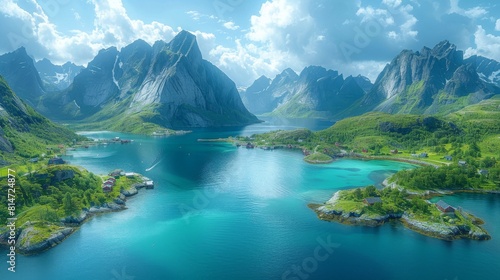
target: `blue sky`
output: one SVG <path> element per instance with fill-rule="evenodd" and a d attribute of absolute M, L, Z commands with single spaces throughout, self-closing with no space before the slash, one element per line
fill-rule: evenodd
<path fill-rule="evenodd" d="M 204 58 L 218 66 L 240 86 L 247 86 L 262 74 L 272 78 L 288 66 L 299 73 L 307 65 L 320 65 L 348 75 L 363 74 L 373 81 L 386 64 L 403 49 L 419 50 L 424 46 L 432 47 L 442 40 L 447 39 L 465 51 L 466 56 L 478 54 L 500 61 L 500 6 L 497 1 L 431 0 L 244 0 L 167 0 L 161 1 L 133 0 L 0 0 L 0 53 L 10 52 L 23 45 L 36 60 L 46 57 L 59 64 L 69 61 L 85 66 L 100 49 L 112 46 L 123 47 L 139 38 L 146 40 L 150 44 L 157 40 L 170 41 L 182 28 L 196 34 Z"/>

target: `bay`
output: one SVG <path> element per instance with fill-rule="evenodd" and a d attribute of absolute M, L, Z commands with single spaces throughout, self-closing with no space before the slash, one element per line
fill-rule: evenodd
<path fill-rule="evenodd" d="M 227 144 L 198 142 L 197 138 L 212 138 L 253 134 L 272 130 L 305 127 L 315 130 L 328 127 L 328 122 L 268 119 L 268 122 L 242 128 L 200 129 L 186 135 L 166 138 L 158 138 L 109 132 L 94 132 L 87 135 L 96 138 L 108 139 L 116 136 L 134 141 L 128 144 L 111 144 L 74 151 L 66 158 L 73 164 L 80 165 L 96 173 L 106 173 L 116 168 L 142 173 L 155 181 L 155 190 L 141 190 L 139 194 L 127 201 L 128 210 L 95 217 L 85 224 L 74 234 L 53 249 L 35 256 L 18 256 L 17 271 L 14 275 L 5 269 L 0 269 L 0 279 L 299 279 L 498 279 L 500 251 L 499 196 L 463 194 L 442 198 L 452 205 L 460 206 L 484 219 L 493 240 L 483 242 L 464 240 L 449 242 L 426 237 L 406 229 L 396 222 L 375 228 L 347 226 L 318 220 L 307 204 L 313 202 L 324 203 L 336 190 L 379 183 L 386 177 L 399 170 L 415 167 L 403 162 L 342 160 L 324 165 L 311 165 L 303 162 L 301 152 L 286 150 L 265 151 L 258 149 L 237 148 Z"/>

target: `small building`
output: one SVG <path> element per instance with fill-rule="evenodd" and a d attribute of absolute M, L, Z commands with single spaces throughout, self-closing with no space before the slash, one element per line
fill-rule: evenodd
<path fill-rule="evenodd" d="M 132 178 L 136 176 L 136 174 L 132 172 L 125 172 L 125 176 L 128 178 Z"/>
<path fill-rule="evenodd" d="M 303 143 L 305 141 L 303 139 L 299 139 L 297 140 L 299 143 Z"/>
<path fill-rule="evenodd" d="M 480 169 L 478 172 L 479 175 L 486 176 L 489 174 L 488 170 L 484 169 Z"/>
<path fill-rule="evenodd" d="M 246 148 L 249 149 L 253 149 L 255 147 L 252 143 L 248 142 L 246 145 Z"/>
<path fill-rule="evenodd" d="M 419 157 L 419 155 L 417 154 L 411 154 L 412 157 Z"/>
<path fill-rule="evenodd" d="M 392 150 L 390 150 L 390 153 L 393 154 L 397 154 L 400 152 L 396 149 Z"/>
<path fill-rule="evenodd" d="M 372 205 L 376 203 L 381 203 L 382 201 L 380 197 L 368 197 L 366 198 L 365 198 L 363 202 L 367 205 Z"/>
<path fill-rule="evenodd" d="M 111 184 L 113 187 L 115 185 L 116 181 L 113 181 L 109 179 L 105 181 L 104 184 Z"/>
<path fill-rule="evenodd" d="M 422 153 L 418 156 L 421 158 L 427 158 L 428 156 L 428 154 L 424 152 L 425 153 Z"/>
<path fill-rule="evenodd" d="M 105 192 L 109 192 L 112 191 L 113 187 L 113 185 L 109 182 L 105 182 L 102 186 L 102 190 Z"/>
<path fill-rule="evenodd" d="M 449 155 L 447 155 L 443 158 L 448 161 L 452 161 L 453 159 L 453 157 Z"/>
<path fill-rule="evenodd" d="M 108 178 L 106 181 L 109 181 L 113 183 L 114 185 L 116 183 L 116 179 L 113 177 Z"/>
<path fill-rule="evenodd" d="M 461 166 L 465 166 L 467 164 L 466 161 L 462 160 L 460 160 L 459 162 L 458 160 L 458 165 Z"/>
<path fill-rule="evenodd" d="M 368 150 L 366 149 L 362 149 L 363 154 L 364 153 L 368 153 Z"/>
<path fill-rule="evenodd" d="M 33 158 L 32 158 L 28 161 L 32 163 L 37 163 L 39 160 L 39 158 L 37 157 Z"/>
<path fill-rule="evenodd" d="M 153 189 L 154 187 L 154 181 L 150 180 L 146 181 L 145 180 L 144 184 L 147 190 L 148 189 Z"/>
<path fill-rule="evenodd" d="M 55 157 L 50 159 L 49 158 L 48 164 L 51 165 L 58 165 L 67 163 L 61 158 L 59 157 Z"/>
<path fill-rule="evenodd" d="M 455 209 L 456 208 L 454 208 L 445 202 L 441 200 L 439 200 L 435 205 L 441 212 L 446 213 L 454 213 Z"/>
<path fill-rule="evenodd" d="M 117 169 L 113 171 L 108 174 L 108 175 L 116 178 L 122 175 L 121 172 L 122 174 L 123 170 Z"/>

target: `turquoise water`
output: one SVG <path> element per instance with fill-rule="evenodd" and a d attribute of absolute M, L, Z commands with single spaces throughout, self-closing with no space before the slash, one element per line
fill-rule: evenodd
<path fill-rule="evenodd" d="M 94 217 L 60 245 L 37 256 L 19 257 L 16 274 L 8 273 L 6 264 L 0 271 L 0 279 L 268 279 L 497 279 L 500 272 L 498 265 L 500 255 L 499 196 L 460 195 L 443 198 L 450 204 L 459 205 L 483 218 L 493 239 L 485 242 L 467 241 L 446 242 L 422 236 L 407 229 L 396 223 L 375 228 L 355 227 L 320 221 L 306 205 L 312 202 L 324 202 L 338 189 L 379 183 L 387 176 L 399 170 L 413 167 L 400 162 L 342 160 L 326 165 L 310 165 L 303 162 L 301 152 L 285 150 L 266 151 L 236 148 L 226 144 L 197 142 L 197 138 L 210 138 L 242 134 L 247 135 L 279 128 L 294 128 L 296 124 L 271 122 L 248 127 L 244 129 L 200 130 L 188 135 L 166 138 L 158 138 L 103 132 L 89 135 L 98 138 L 110 138 L 116 136 L 135 140 L 128 145 L 113 144 L 75 151 L 68 157 L 71 163 L 83 166 L 94 172 L 105 173 L 116 168 L 142 173 L 156 181 L 155 190 L 143 190 L 127 202 L 128 210 Z M 318 129 L 326 123 L 300 123 Z M 161 160 L 151 171 L 145 172 L 156 159 Z"/>

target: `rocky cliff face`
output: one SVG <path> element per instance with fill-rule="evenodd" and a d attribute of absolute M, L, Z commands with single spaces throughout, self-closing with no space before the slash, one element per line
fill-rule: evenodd
<path fill-rule="evenodd" d="M 261 114 L 269 113 L 272 115 L 276 115 L 288 117 L 315 117 L 334 118 L 342 115 L 343 111 L 365 95 L 365 89 L 371 88 L 371 84 L 368 79 L 361 76 L 355 77 L 350 76 L 345 78 L 336 71 L 330 70 L 317 66 L 306 67 L 298 76 L 292 69 L 287 69 L 275 77 L 272 81 L 265 77 L 262 77 L 257 80 L 241 94 L 246 105 L 252 113 Z"/>
<path fill-rule="evenodd" d="M 182 30 L 170 43 L 159 41 L 152 46 L 140 40 L 135 42 L 119 51 L 115 48 L 103 49 L 75 79 L 69 89 L 62 93 L 45 99 L 44 105 L 48 108 L 59 107 L 64 117 L 86 120 L 90 117 L 94 121 L 99 121 L 122 114 L 124 118 L 131 114 L 139 115 L 146 122 L 151 122 L 166 127 L 199 127 L 249 124 L 258 121 L 243 105 L 233 82 L 215 66 L 203 59 L 194 35 Z"/>
<path fill-rule="evenodd" d="M 68 62 L 62 65 L 54 65 L 50 60 L 43 58 L 45 59 L 40 60 L 35 63 L 36 68 L 42 81 L 44 88 L 48 91 L 64 90 L 71 84 L 76 76 L 85 67 L 81 66 L 78 66 L 72 63 Z"/>
<path fill-rule="evenodd" d="M 37 103 L 37 100 L 44 94 L 45 90 L 42 82 L 35 67 L 33 59 L 28 54 L 23 46 L 15 51 L 0 56 L 0 74 L 7 82 L 15 93 L 32 106 Z"/>
<path fill-rule="evenodd" d="M 490 97 L 498 92 L 496 88 L 480 79 L 475 67 L 463 60 L 463 52 L 456 49 L 456 46 L 444 40 L 431 49 L 424 47 L 419 53 L 407 50 L 401 52 L 383 71 L 378 77 L 372 89 L 363 102 L 368 108 L 371 104 L 377 110 L 393 113 L 420 113 L 428 114 L 449 112 Z"/>
<path fill-rule="evenodd" d="M 493 84 L 500 88 L 500 62 L 480 56 L 475 55 L 466 59 L 465 62 L 474 66 L 479 76 L 483 81 Z"/>

